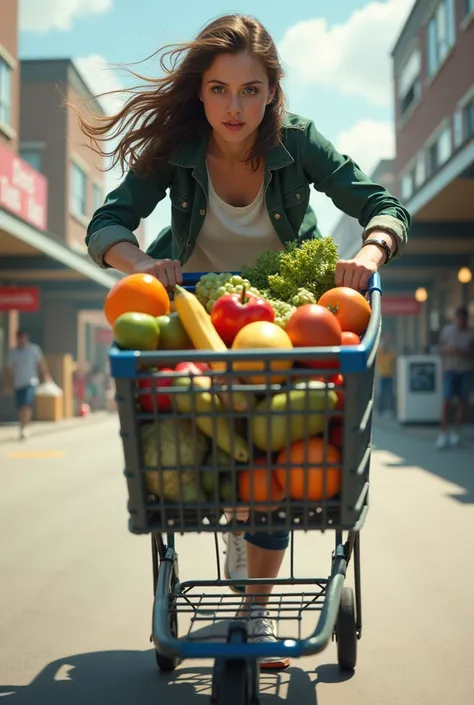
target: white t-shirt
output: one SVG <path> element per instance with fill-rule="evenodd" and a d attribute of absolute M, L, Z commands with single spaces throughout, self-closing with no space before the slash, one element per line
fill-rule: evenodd
<path fill-rule="evenodd" d="M 443 366 L 446 371 L 468 372 L 474 370 L 474 329 L 470 328 L 462 329 L 457 328 L 454 324 L 448 324 L 442 330 L 440 336 L 440 345 L 455 348 L 467 353 L 471 352 L 471 358 L 462 357 L 457 355 L 443 355 Z"/>
<path fill-rule="evenodd" d="M 40 348 L 35 344 L 30 343 L 23 347 L 17 347 L 11 350 L 8 357 L 8 364 L 12 370 L 13 374 L 13 384 L 15 389 L 20 389 L 32 385 L 37 386 L 39 382 L 38 373 L 38 365 L 44 357 Z"/>
<path fill-rule="evenodd" d="M 208 210 L 194 250 L 182 271 L 193 272 L 215 272 L 238 271 L 245 265 L 252 264 L 262 252 L 270 250 L 283 250 L 284 246 L 275 231 L 265 204 L 263 183 L 254 201 L 247 206 L 235 207 L 222 200 L 216 192 L 209 176 L 208 201 Z"/>

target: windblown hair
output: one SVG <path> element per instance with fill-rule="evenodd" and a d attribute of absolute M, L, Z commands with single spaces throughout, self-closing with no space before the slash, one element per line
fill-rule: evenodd
<path fill-rule="evenodd" d="M 274 99 L 267 107 L 254 144 L 245 160 L 254 165 L 279 141 L 286 101 L 281 85 L 283 71 L 274 41 L 262 24 L 254 18 L 237 14 L 220 16 L 203 28 L 195 39 L 188 43 L 166 46 L 154 53 L 149 59 L 163 52 L 159 64 L 165 76 L 158 78 L 147 78 L 128 69 L 129 73 L 144 83 L 144 85 L 121 91 L 112 91 L 101 95 L 131 94 L 120 110 L 112 115 L 92 115 L 89 120 L 77 111 L 81 131 L 89 138 L 91 149 L 102 157 L 112 158 L 108 170 L 119 164 L 123 172 L 128 168 L 145 173 L 151 170 L 155 160 L 168 160 L 182 140 L 204 136 L 209 129 L 202 102 L 199 98 L 202 74 L 208 69 L 219 54 L 248 52 L 262 62 L 267 72 L 270 87 L 275 89 Z M 111 142 L 116 145 L 107 151 L 106 145 Z"/>

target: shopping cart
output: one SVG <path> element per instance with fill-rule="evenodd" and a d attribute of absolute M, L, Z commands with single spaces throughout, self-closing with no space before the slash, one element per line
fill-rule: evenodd
<path fill-rule="evenodd" d="M 354 670 L 362 627 L 360 555 L 360 531 L 368 511 L 369 477 L 375 357 L 380 335 L 381 319 L 381 288 L 378 274 L 370 282 L 371 319 L 360 345 L 336 347 L 215 352 L 193 350 L 144 352 L 124 351 L 113 345 L 110 351 L 111 374 L 115 381 L 128 493 L 129 530 L 136 534 L 151 534 L 154 598 L 151 639 L 155 647 L 157 663 L 161 671 L 172 671 L 183 659 L 214 659 L 212 702 L 216 705 L 253 705 L 259 702 L 258 664 L 261 657 L 297 658 L 322 651 L 332 639 L 336 641 L 339 667 Z M 274 587 L 267 608 L 279 627 L 279 640 L 273 643 L 255 643 L 248 639 L 247 620 L 235 618 L 243 599 L 236 594 L 239 584 L 246 589 L 248 604 L 256 599 L 251 586 L 268 584 L 269 579 L 231 580 L 222 578 L 218 537 L 222 532 L 243 530 L 269 533 L 284 530 L 290 532 L 290 577 L 271 580 Z M 187 533 L 214 533 L 217 572 L 214 579 L 180 581 L 175 535 Z M 300 531 L 334 532 L 335 542 L 328 578 L 298 578 L 295 574 L 294 538 Z M 320 419 L 319 448 L 324 448 L 318 473 L 323 489 L 316 499 L 309 487 L 308 473 L 304 470 L 304 498 L 292 499 L 291 474 L 295 468 L 288 448 L 296 432 L 307 453 L 318 415 Z M 263 499 L 252 484 L 245 502 L 239 498 L 239 478 L 244 471 L 249 474 L 259 462 L 263 468 L 279 468 L 286 476 L 285 496 L 276 507 L 271 497 L 272 475 L 267 469 L 268 492 Z M 342 457 L 329 463 L 330 433 L 335 422 L 342 428 Z M 289 401 L 284 407 L 267 412 L 275 393 L 290 396 L 298 389 L 300 405 L 296 411 Z M 231 425 L 249 452 L 239 456 L 242 447 L 228 434 L 228 455 L 222 455 L 222 423 Z M 197 368 L 174 369 L 183 361 L 212 367 L 202 372 L 209 385 L 204 391 Z M 303 616 L 319 613 L 312 634 L 302 636 Z M 338 466 L 340 484 L 336 495 L 328 487 L 328 476 Z M 262 423 L 272 444 L 277 436 L 278 452 L 262 446 Z M 240 361 L 251 367 L 244 376 L 236 380 L 233 364 Z M 184 286 L 192 291 L 200 277 L 200 273 L 185 275 Z M 275 383 L 275 365 L 290 360 L 294 367 L 278 373 L 281 378 Z M 354 588 L 343 586 L 351 559 L 354 571 Z M 177 497 L 165 500 L 165 484 L 171 477 Z M 201 431 L 204 417 L 212 427 L 205 436 Z M 334 392 L 344 395 L 344 403 L 334 405 Z M 318 387 L 318 409 L 314 407 L 312 389 Z M 260 428 L 260 451 L 256 451 L 256 427 Z M 314 466 L 314 459 L 307 455 L 302 467 Z M 207 392 L 207 412 L 199 402 Z M 296 632 L 281 634 L 292 624 Z M 240 405 L 243 398 L 259 402 Z M 305 366 L 311 359 L 318 369 Z M 285 448 L 281 450 L 281 423 Z M 279 454 L 288 451 L 284 462 Z M 195 424 L 200 414 L 200 430 Z"/>

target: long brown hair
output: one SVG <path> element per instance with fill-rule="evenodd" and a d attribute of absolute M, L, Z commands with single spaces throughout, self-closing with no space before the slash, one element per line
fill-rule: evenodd
<path fill-rule="evenodd" d="M 119 164 L 123 173 L 127 167 L 143 172 L 150 171 L 155 160 L 168 159 L 183 139 L 204 136 L 209 127 L 199 95 L 201 76 L 212 64 L 218 54 L 247 51 L 261 60 L 266 69 L 270 87 L 275 88 L 274 98 L 267 107 L 255 142 L 245 161 L 255 164 L 278 142 L 285 108 L 285 99 L 281 85 L 283 71 L 274 41 L 263 25 L 253 17 L 236 14 L 220 16 L 204 27 L 195 39 L 188 43 L 166 46 L 154 53 L 151 58 L 163 52 L 159 63 L 165 75 L 160 78 L 148 78 L 129 70 L 132 75 L 145 82 L 144 86 L 101 94 L 132 93 L 121 109 L 113 115 L 93 115 L 89 121 L 76 110 L 81 130 L 89 138 L 91 148 L 102 157 L 111 157 L 110 169 Z M 113 149 L 106 151 L 105 146 L 107 142 L 115 141 L 120 138 Z"/>

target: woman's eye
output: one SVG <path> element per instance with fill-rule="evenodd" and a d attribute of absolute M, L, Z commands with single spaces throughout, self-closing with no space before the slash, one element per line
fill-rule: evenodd
<path fill-rule="evenodd" d="M 257 93 L 258 91 L 259 90 L 255 87 L 246 87 L 245 91 L 247 95 L 253 95 Z"/>
<path fill-rule="evenodd" d="M 212 92 L 216 94 L 219 94 L 224 91 L 224 87 L 222 86 L 213 86 L 211 89 Z"/>

